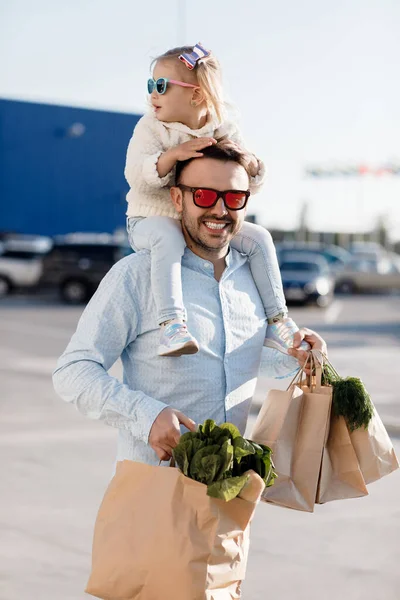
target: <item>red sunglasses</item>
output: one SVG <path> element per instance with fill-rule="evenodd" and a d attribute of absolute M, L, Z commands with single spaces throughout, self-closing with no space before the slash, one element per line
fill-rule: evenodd
<path fill-rule="evenodd" d="M 192 192 L 194 204 L 198 207 L 203 208 L 210 208 L 215 206 L 220 198 L 222 198 L 226 208 L 232 211 L 236 211 L 245 208 L 251 191 L 231 190 L 221 191 L 209 188 L 192 187 L 182 184 L 178 184 L 177 187 L 184 191 L 188 191 Z"/>

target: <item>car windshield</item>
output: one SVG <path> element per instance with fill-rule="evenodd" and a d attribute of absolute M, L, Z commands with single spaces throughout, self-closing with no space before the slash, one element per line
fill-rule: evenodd
<path fill-rule="evenodd" d="M 22 250 L 7 250 L 7 249 L 3 251 L 5 252 L 0 253 L 0 257 L 10 259 L 8 258 L 16 259 L 31 260 L 42 257 L 43 255 L 39 253 Z"/>
<path fill-rule="evenodd" d="M 313 273 L 320 273 L 320 268 L 318 264 L 310 262 L 290 261 L 281 264 L 280 269 L 287 271 L 299 271 Z"/>

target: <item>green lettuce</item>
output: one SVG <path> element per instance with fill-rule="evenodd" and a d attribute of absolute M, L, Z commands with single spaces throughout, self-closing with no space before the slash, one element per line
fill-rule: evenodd
<path fill-rule="evenodd" d="M 270 448 L 261 444 L 257 444 L 242 437 L 237 427 L 229 422 L 218 425 L 212 419 L 208 419 L 198 427 L 197 432 L 188 432 L 182 435 L 178 445 L 173 449 L 173 454 L 176 464 L 183 474 L 195 480 L 207 485 L 207 495 L 227 501 L 237 497 L 247 482 L 249 476 L 246 472 L 251 469 L 261 476 L 267 487 L 273 484 L 276 476 L 272 459 L 272 452 Z"/>

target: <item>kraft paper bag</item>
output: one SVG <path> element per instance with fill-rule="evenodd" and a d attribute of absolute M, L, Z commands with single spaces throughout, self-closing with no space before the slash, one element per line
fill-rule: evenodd
<path fill-rule="evenodd" d="M 320 366 L 316 369 L 316 376 L 307 387 L 301 380 L 305 370 L 301 370 L 287 391 L 271 390 L 260 411 L 251 435 L 252 440 L 269 446 L 273 451 L 273 459 L 278 476 L 273 485 L 263 491 L 262 500 L 286 507 L 313 513 L 316 497 L 323 450 L 328 434 L 331 405 L 331 389 L 321 385 L 321 371 Z M 310 359 L 315 363 L 311 354 Z"/>
<path fill-rule="evenodd" d="M 321 468 L 323 452 L 329 432 L 332 398 L 331 387 L 321 385 L 321 369 L 317 368 L 315 377 L 310 386 L 302 386 L 303 396 L 303 407 L 296 449 L 293 461 L 293 470 L 296 474 L 297 486 L 302 499 L 302 505 L 300 510 L 314 511 Z"/>
<path fill-rule="evenodd" d="M 364 480 L 368 484 L 378 480 L 400 467 L 390 438 L 375 408 L 374 413 L 367 429 L 361 428 L 350 432 L 350 439 L 356 454 Z"/>
<path fill-rule="evenodd" d="M 249 545 L 249 527 L 256 505 L 239 498 L 226 502 L 206 496 L 206 486 L 183 475 L 176 468 L 156 466 L 126 460 L 117 464 L 116 473 L 107 490 L 99 510 L 95 526 L 92 556 L 92 569 L 86 592 L 104 600 L 228 600 L 241 598 L 241 583 L 245 576 L 247 556 Z"/>
<path fill-rule="evenodd" d="M 348 427 L 349 437 L 359 464 L 359 468 L 364 480 L 365 484 L 371 483 L 389 474 L 400 467 L 391 440 L 374 406 L 373 408 L 373 414 L 367 428 L 362 427 L 350 432 Z M 317 359 L 324 369 L 326 366 L 332 376 L 338 380 L 342 379 L 325 355 L 321 354 Z M 340 423 L 342 444 L 344 439 L 347 435 L 344 431 L 343 422 Z M 348 448 L 347 453 L 349 457 L 351 453 Z M 354 463 L 353 456 L 351 462 Z M 355 483 L 354 477 L 352 482 Z M 348 445 L 346 438 L 346 446 Z"/>
<path fill-rule="evenodd" d="M 287 390 L 270 390 L 261 408 L 250 437 L 254 442 L 261 443 L 270 447 L 273 453 L 273 460 L 277 477 L 271 487 L 264 490 L 261 500 L 292 508 L 296 508 L 302 503 L 296 488 L 296 481 L 293 471 L 293 455 L 295 451 L 303 403 L 303 392 L 297 385 L 293 385 Z"/>
<path fill-rule="evenodd" d="M 347 425 L 343 416 L 338 416 L 331 415 L 329 434 L 323 453 L 320 477 L 317 496 L 317 503 L 322 504 L 329 501 L 360 497 L 368 495 L 368 491 L 365 484 L 364 478 L 361 472 L 359 462 L 351 441 Z"/>

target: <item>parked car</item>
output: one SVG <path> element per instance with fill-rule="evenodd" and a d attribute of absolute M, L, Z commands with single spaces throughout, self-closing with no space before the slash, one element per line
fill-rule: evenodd
<path fill-rule="evenodd" d="M 359 242 L 354 242 L 350 245 L 349 250 L 353 258 L 363 258 L 378 259 L 383 256 L 387 254 L 386 250 L 383 246 L 376 242 L 366 241 L 357 241 Z"/>
<path fill-rule="evenodd" d="M 31 289 L 36 287 L 41 277 L 43 266 L 43 259 L 47 252 L 49 252 L 52 246 L 52 239 L 40 236 L 16 236 L 6 239 L 0 246 L 0 298 L 5 296 L 14 291 Z"/>
<path fill-rule="evenodd" d="M 336 283 L 336 290 L 345 293 L 366 292 L 370 291 L 385 292 L 393 290 L 400 290 L 400 256 L 393 253 L 388 253 L 378 256 L 360 254 L 355 255 L 342 272 L 338 275 Z"/>
<path fill-rule="evenodd" d="M 319 306 L 324 307 L 328 306 L 334 297 L 335 278 L 330 269 L 327 261 L 321 256 L 317 256 L 313 253 L 307 254 L 304 252 L 294 252 L 290 254 L 285 252 L 285 257 L 280 265 L 283 287 L 286 299 L 289 302 L 295 301 L 303 303 L 314 302 Z"/>
<path fill-rule="evenodd" d="M 331 270 L 337 272 L 343 269 L 345 265 L 351 258 L 351 254 L 346 250 L 338 246 L 331 244 L 327 244 L 316 242 L 305 242 L 285 241 L 276 244 L 275 246 L 277 251 L 278 260 L 280 263 L 286 260 L 286 255 L 294 252 L 299 253 L 301 252 L 309 255 L 322 256 L 328 263 Z"/>
<path fill-rule="evenodd" d="M 45 258 L 43 262 L 43 272 L 39 285 L 44 288 L 53 288 L 57 289 L 63 301 L 70 304 L 79 304 L 87 302 L 96 290 L 103 277 L 114 264 L 132 251 L 129 247 L 115 242 L 111 238 L 90 236 L 86 238 L 80 234 L 77 238 L 72 235 L 55 238 L 53 248 Z"/>

